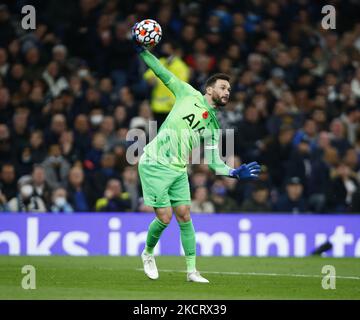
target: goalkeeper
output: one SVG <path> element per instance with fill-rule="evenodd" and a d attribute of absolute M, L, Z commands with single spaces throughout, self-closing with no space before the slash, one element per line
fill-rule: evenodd
<path fill-rule="evenodd" d="M 201 139 L 204 143 L 206 161 L 210 168 L 218 175 L 241 179 L 256 179 L 260 171 L 260 166 L 255 162 L 244 164 L 235 169 L 228 166 L 221 160 L 218 150 L 219 132 L 220 127 L 216 117 L 216 112 L 228 102 L 230 93 L 229 75 L 221 74 L 215 74 L 208 79 L 205 86 L 205 96 L 188 84 L 180 80 L 163 66 L 157 58 L 135 41 L 136 50 L 145 63 L 175 96 L 175 102 L 171 111 L 160 128 L 156 137 L 144 148 L 144 152 L 140 159 L 138 168 L 143 192 L 144 203 L 154 208 L 156 217 L 149 225 L 145 248 L 141 255 L 145 274 L 151 279 L 157 279 L 159 276 L 154 257 L 154 249 L 162 233 L 169 224 L 174 211 L 180 230 L 181 241 L 185 255 L 188 281 L 209 283 L 196 269 L 196 247 L 195 232 L 190 213 L 191 198 L 187 172 L 187 165 L 192 149 L 200 145 Z"/>

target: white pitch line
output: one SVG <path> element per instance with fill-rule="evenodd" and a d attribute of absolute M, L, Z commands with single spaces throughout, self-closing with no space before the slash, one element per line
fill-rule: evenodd
<path fill-rule="evenodd" d="M 211 271 L 201 271 L 201 273 L 206 274 L 210 274 L 231 275 L 237 275 L 258 276 L 263 276 L 284 277 L 295 277 L 316 278 L 322 278 L 325 276 L 323 275 L 316 275 L 294 274 L 289 274 L 267 273 L 245 272 L 229 272 L 223 271 L 225 272 Z M 329 276 L 327 277 L 332 277 L 340 279 L 360 280 L 360 277 L 356 276 L 341 276 L 337 275 L 335 276 Z M 159 269 L 158 271 L 163 272 L 171 272 L 186 273 L 186 271 L 182 270 L 163 269 Z M 135 270 L 139 271 L 143 271 L 142 267 Z"/>

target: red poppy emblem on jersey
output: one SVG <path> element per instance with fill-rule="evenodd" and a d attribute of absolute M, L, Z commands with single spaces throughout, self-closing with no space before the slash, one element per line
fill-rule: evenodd
<path fill-rule="evenodd" d="M 206 110 L 202 115 L 203 119 L 207 119 L 208 117 L 208 113 Z"/>

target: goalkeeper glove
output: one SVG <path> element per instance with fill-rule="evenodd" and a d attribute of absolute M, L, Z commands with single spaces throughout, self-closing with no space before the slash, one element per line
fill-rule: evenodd
<path fill-rule="evenodd" d="M 132 36 L 132 39 L 134 44 L 134 48 L 135 50 L 138 54 L 144 51 L 146 49 L 137 41 L 136 37 L 135 30 L 137 26 L 138 22 L 136 22 L 132 28 L 131 32 Z"/>
<path fill-rule="evenodd" d="M 261 169 L 260 165 L 256 162 L 252 162 L 248 164 L 243 164 L 239 167 L 235 169 L 231 169 L 229 173 L 230 178 L 231 177 L 239 179 L 237 180 L 243 179 L 247 179 L 252 180 L 258 178 L 259 172 L 260 174 Z"/>

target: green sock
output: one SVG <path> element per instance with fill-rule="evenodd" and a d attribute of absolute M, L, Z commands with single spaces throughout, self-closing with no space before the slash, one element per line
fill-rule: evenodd
<path fill-rule="evenodd" d="M 179 222 L 179 223 L 181 238 L 182 245 L 185 253 L 186 264 L 187 268 L 187 272 L 192 272 L 196 270 L 196 247 L 195 232 L 193 224 L 191 220 L 187 222 Z"/>
<path fill-rule="evenodd" d="M 146 241 L 145 252 L 149 254 L 153 254 L 154 248 L 159 240 L 160 237 L 163 231 L 168 225 L 162 222 L 157 218 L 155 218 L 151 223 L 149 226 L 148 231 L 147 237 Z"/>

